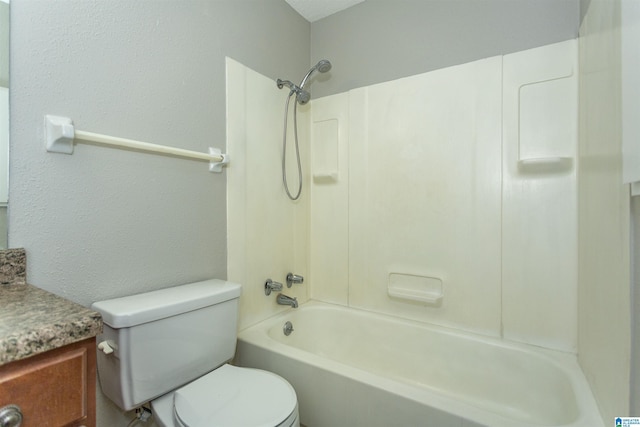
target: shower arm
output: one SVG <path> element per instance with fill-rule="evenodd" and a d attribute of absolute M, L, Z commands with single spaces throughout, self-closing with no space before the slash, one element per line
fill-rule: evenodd
<path fill-rule="evenodd" d="M 290 89 L 292 93 L 298 93 L 301 89 L 301 87 L 299 87 L 292 82 L 288 80 L 285 80 L 277 79 L 277 86 L 280 90 L 281 89 L 285 86 L 286 86 Z"/>
<path fill-rule="evenodd" d="M 299 86 L 300 89 L 303 89 L 307 81 L 311 75 L 317 68 L 317 66 L 315 66 L 309 70 L 302 80 Z"/>
<path fill-rule="evenodd" d="M 329 71 L 332 67 L 331 62 L 325 59 L 322 59 L 315 65 L 309 70 L 302 80 L 299 86 L 303 90 L 307 81 L 313 73 L 313 72 L 318 71 L 321 73 L 325 73 Z"/>

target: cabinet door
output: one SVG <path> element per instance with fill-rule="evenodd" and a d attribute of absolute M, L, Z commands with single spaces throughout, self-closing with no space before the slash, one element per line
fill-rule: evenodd
<path fill-rule="evenodd" d="M 95 426 L 95 337 L 0 367 L 0 407 L 9 404 L 16 404 L 21 408 L 23 415 L 23 427 Z"/>

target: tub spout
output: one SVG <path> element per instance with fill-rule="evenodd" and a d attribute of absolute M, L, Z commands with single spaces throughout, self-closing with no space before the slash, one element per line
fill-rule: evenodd
<path fill-rule="evenodd" d="M 288 305 L 292 307 L 292 308 L 296 308 L 298 307 L 298 303 L 296 298 L 294 297 L 290 297 L 283 294 L 278 294 L 277 299 L 277 303 L 280 305 Z"/>

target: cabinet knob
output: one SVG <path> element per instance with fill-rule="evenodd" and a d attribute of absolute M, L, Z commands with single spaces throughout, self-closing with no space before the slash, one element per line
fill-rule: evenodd
<path fill-rule="evenodd" d="M 16 405 L 8 405 L 0 408 L 0 427 L 20 427 L 23 419 L 22 413 L 20 408 Z"/>

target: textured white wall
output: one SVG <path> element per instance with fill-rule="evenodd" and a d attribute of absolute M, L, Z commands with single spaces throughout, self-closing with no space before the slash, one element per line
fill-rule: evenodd
<path fill-rule="evenodd" d="M 0 1 L 0 86 L 5 87 L 9 87 L 9 27 L 10 29 L 9 22 L 9 4 Z"/>
<path fill-rule="evenodd" d="M 291 78 L 305 74 L 309 61 L 309 25 L 282 0 L 224 1 L 138 1 L 128 0 L 94 1 L 78 0 L 50 1 L 18 0 L 11 2 L 12 33 L 11 44 L 11 167 L 10 246 L 27 248 L 29 282 L 87 306 L 94 301 L 213 277 L 226 278 L 226 173 L 210 174 L 205 163 L 89 145 L 77 145 L 73 156 L 45 152 L 42 120 L 46 113 L 72 117 L 79 129 L 199 151 L 213 145 L 225 149 L 225 55 L 231 56 L 273 78 Z M 122 415 L 106 398 L 98 397 L 98 426 L 126 425 L 129 416 Z"/>

